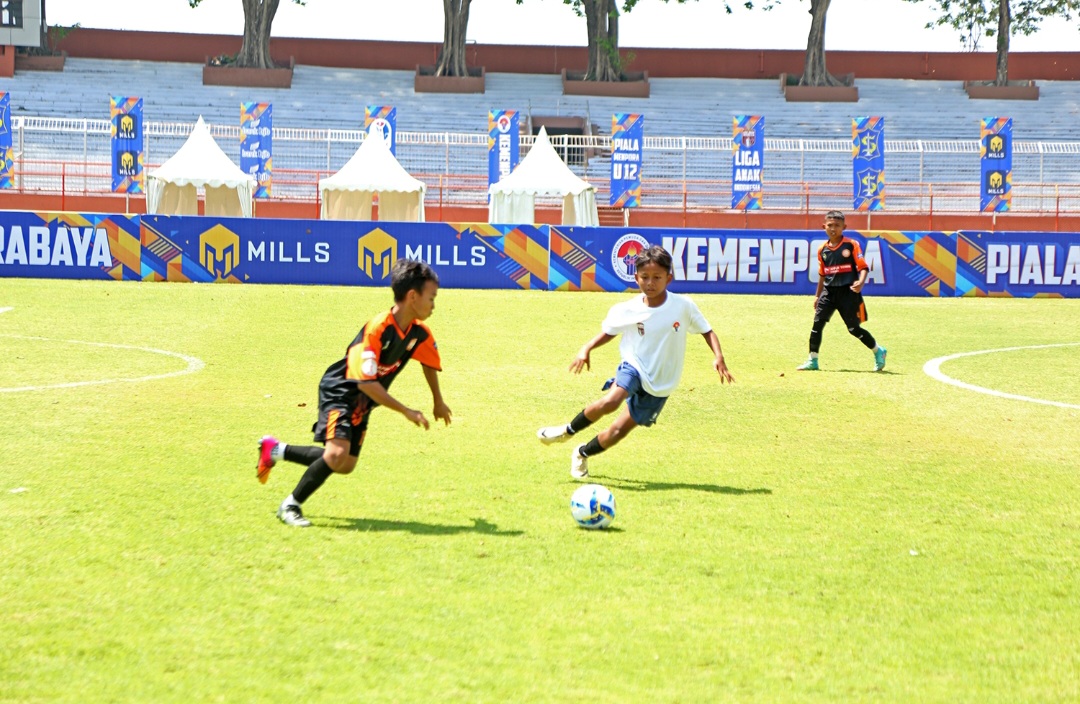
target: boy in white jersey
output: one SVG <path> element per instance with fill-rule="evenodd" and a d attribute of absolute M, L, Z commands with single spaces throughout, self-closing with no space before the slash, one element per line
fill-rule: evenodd
<path fill-rule="evenodd" d="M 735 382 L 726 365 L 718 337 L 695 304 L 689 298 L 666 291 L 673 278 L 671 255 L 660 246 L 653 245 L 642 251 L 635 260 L 635 278 L 642 293 L 630 300 L 613 306 L 602 323 L 602 332 L 584 346 L 570 365 L 569 370 L 576 374 L 590 367 L 590 351 L 621 335 L 620 348 L 621 362 L 614 378 L 605 384 L 606 395 L 586 406 L 569 424 L 542 428 L 536 434 L 544 444 L 564 441 L 620 407 L 625 400 L 626 405 L 611 425 L 588 442 L 575 448 L 571 460 L 571 476 L 581 479 L 588 476 L 587 458 L 600 453 L 616 444 L 638 425 L 649 426 L 655 422 L 669 395 L 678 385 L 683 368 L 687 336 L 701 333 L 714 354 L 713 366 L 722 382 Z"/>

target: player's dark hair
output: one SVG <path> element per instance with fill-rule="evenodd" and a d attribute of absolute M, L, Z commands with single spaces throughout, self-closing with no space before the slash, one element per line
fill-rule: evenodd
<path fill-rule="evenodd" d="M 403 259 L 396 260 L 391 271 L 391 285 L 395 302 L 403 301 L 410 290 L 421 293 L 427 281 L 431 281 L 438 284 L 439 280 L 434 270 L 426 262 Z"/>
<path fill-rule="evenodd" d="M 845 221 L 845 216 L 843 212 L 838 210 L 831 210 L 826 213 L 824 219 L 827 220 L 833 219 L 836 220 Z"/>
<path fill-rule="evenodd" d="M 639 253 L 635 260 L 635 267 L 638 271 L 644 266 L 648 264 L 655 264 L 666 270 L 668 273 L 672 273 L 672 257 L 664 248 L 658 245 L 651 245 Z"/>

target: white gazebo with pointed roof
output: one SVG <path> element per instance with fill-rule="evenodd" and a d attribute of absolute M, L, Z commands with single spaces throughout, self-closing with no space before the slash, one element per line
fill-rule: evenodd
<path fill-rule="evenodd" d="M 151 214 L 178 215 L 198 215 L 198 188 L 205 190 L 205 215 L 235 217 L 252 217 L 254 209 L 253 196 L 257 183 L 253 176 L 244 172 L 229 158 L 212 137 L 201 115 L 183 146 L 161 166 L 147 174 L 147 212 Z"/>
<path fill-rule="evenodd" d="M 374 197 L 378 194 L 379 221 L 423 222 L 425 218 L 424 203 L 426 185 L 409 174 L 392 153 L 386 141 L 376 135 L 368 134 L 353 156 L 337 173 L 319 181 L 322 219 L 345 220 L 372 220 Z"/>
<path fill-rule="evenodd" d="M 489 188 L 489 223 L 531 223 L 535 221 L 535 196 L 554 196 L 563 198 L 562 225 L 599 226 L 594 187 L 573 173 L 560 157 L 552 145 L 545 129 L 542 127 L 531 149 L 511 173 Z"/>

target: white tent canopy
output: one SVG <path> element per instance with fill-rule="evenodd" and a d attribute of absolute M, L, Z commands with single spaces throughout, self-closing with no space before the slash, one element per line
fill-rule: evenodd
<path fill-rule="evenodd" d="M 425 218 L 424 208 L 425 184 L 408 173 L 397 160 L 384 140 L 376 136 L 368 135 L 350 160 L 335 175 L 319 180 L 319 189 L 322 201 L 321 218 L 336 220 L 371 220 L 374 195 L 379 195 L 379 217 L 380 221 L 423 222 Z"/>
<path fill-rule="evenodd" d="M 256 187 L 256 178 L 244 172 L 218 147 L 201 115 L 184 145 L 169 159 L 158 168 L 148 173 L 147 186 L 147 212 L 153 214 L 180 215 L 198 215 L 198 187 L 205 188 L 205 215 L 230 217 L 253 217 L 253 194 Z"/>
<path fill-rule="evenodd" d="M 531 149 L 511 173 L 489 188 L 489 223 L 531 223 L 535 221 L 535 196 L 558 196 L 563 198 L 562 225 L 599 226 L 595 196 L 595 187 L 575 175 L 562 160 L 551 144 L 546 130 L 542 127 Z"/>

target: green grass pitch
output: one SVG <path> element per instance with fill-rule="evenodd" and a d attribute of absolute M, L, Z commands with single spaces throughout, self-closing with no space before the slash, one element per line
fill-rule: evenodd
<path fill-rule="evenodd" d="M 569 516 L 569 445 L 541 446 L 535 428 L 568 420 L 597 394 L 619 359 L 616 342 L 595 351 L 593 371 L 574 377 L 565 367 L 621 295 L 441 290 L 431 324 L 444 359 L 443 390 L 456 422 L 423 432 L 388 410 L 377 410 L 355 474 L 332 478 L 304 507 L 315 528 L 290 530 L 273 516 L 303 470 L 282 462 L 264 487 L 255 480 L 256 439 L 264 433 L 310 445 L 318 378 L 368 318 L 391 304 L 389 289 L 2 280 L 0 287 L 0 389 L 70 385 L 0 394 L 0 702 L 569 702 L 1056 702 L 1080 700 L 1080 345 L 961 357 L 942 365 L 943 373 L 976 386 L 1068 404 L 1061 408 L 981 394 L 936 381 L 922 371 L 927 360 L 961 352 L 1080 342 L 1080 300 L 897 299 L 868 296 L 869 328 L 890 351 L 886 373 L 871 374 L 872 356 L 835 321 L 826 328 L 820 373 L 799 373 L 813 311 L 808 297 L 693 296 L 719 333 L 736 385 L 719 384 L 704 340 L 691 340 L 683 381 L 654 428 L 642 429 L 591 463 L 592 478 L 616 494 L 619 514 L 607 532 L 578 530 Z M 391 392 L 430 416 L 430 398 L 417 365 L 409 366 Z M 78 381 L 134 379 L 180 371 L 195 363 L 134 347 L 184 354 L 206 365 L 192 374 L 78 387 Z"/>

